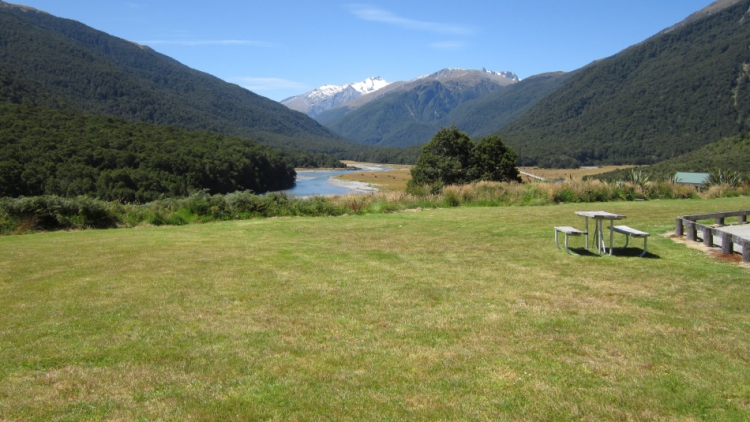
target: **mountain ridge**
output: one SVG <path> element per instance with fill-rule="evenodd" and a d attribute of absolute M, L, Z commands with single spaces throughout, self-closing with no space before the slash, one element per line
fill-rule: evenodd
<path fill-rule="evenodd" d="M 324 124 L 332 120 L 331 115 L 339 117 L 363 105 L 396 91 L 407 89 L 426 80 L 437 80 L 444 81 L 466 77 L 472 74 L 480 73 L 485 77 L 496 80 L 501 86 L 520 81 L 517 75 L 510 71 L 496 72 L 484 68 L 480 71 L 455 68 L 445 68 L 438 71 L 409 80 L 390 83 L 379 77 L 372 77 L 360 82 L 341 85 L 325 85 L 303 94 L 290 97 L 279 102 L 293 110 L 302 112 Z M 319 117 L 330 110 L 343 109 L 330 113 L 326 116 Z"/>
<path fill-rule="evenodd" d="M 83 112 L 121 117 L 131 121 L 173 126 L 190 130 L 208 130 L 226 135 L 246 137 L 275 148 L 330 154 L 362 149 L 325 128 L 304 114 L 293 111 L 278 103 L 208 74 L 191 68 L 148 47 L 107 34 L 76 21 L 57 17 L 30 7 L 0 2 L 0 58 L 0 68 L 6 69 L 4 74 L 33 81 L 44 89 L 48 98 Z"/>
<path fill-rule="evenodd" d="M 744 131 L 750 124 L 750 52 L 747 42 L 750 37 L 750 1 L 742 0 L 720 10 L 648 39 L 615 55 L 584 67 L 563 86 L 537 104 L 525 114 L 498 132 L 518 153 L 522 165 L 538 164 L 542 158 L 554 157 L 582 164 L 649 164 L 680 155 L 714 141 Z"/>

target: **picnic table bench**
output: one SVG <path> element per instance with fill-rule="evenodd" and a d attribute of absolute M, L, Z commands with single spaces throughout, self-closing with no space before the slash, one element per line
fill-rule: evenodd
<path fill-rule="evenodd" d="M 615 232 L 626 235 L 626 242 L 623 248 L 626 248 L 628 245 L 630 237 L 643 238 L 644 242 L 643 253 L 639 256 L 642 257 L 647 254 L 647 240 L 650 234 L 630 227 L 626 225 L 620 225 L 614 226 L 608 227 Z"/>
<path fill-rule="evenodd" d="M 558 248 L 560 248 L 558 237 L 559 233 L 565 233 L 565 248 L 568 253 L 572 255 L 576 255 L 575 253 L 571 252 L 569 248 L 568 237 L 571 236 L 579 236 L 584 235 L 588 236 L 587 232 L 582 231 L 570 226 L 557 226 L 559 227 L 554 227 L 555 231 L 555 241 Z M 587 243 L 588 245 L 588 238 Z"/>

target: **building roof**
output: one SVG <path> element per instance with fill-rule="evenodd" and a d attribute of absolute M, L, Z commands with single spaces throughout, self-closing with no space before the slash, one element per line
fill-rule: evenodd
<path fill-rule="evenodd" d="M 675 176 L 675 183 L 687 184 L 696 185 L 703 185 L 709 177 L 711 175 L 708 173 L 699 173 L 681 172 L 677 172 Z"/>

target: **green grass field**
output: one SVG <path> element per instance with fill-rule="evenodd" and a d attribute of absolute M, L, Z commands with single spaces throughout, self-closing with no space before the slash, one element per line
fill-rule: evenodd
<path fill-rule="evenodd" d="M 0 237 L 0 420 L 589 420 L 750 420 L 750 269 L 716 259 L 660 235 L 673 230 L 675 216 L 749 208 L 750 199 L 680 200 L 499 208 L 465 207 L 379 215 L 320 218 L 282 218 L 180 226 L 48 233 Z M 628 225 L 651 232 L 649 258 L 639 259 L 634 249 L 626 257 L 570 256 L 554 246 L 553 225 L 584 226 L 574 211 L 601 209 L 626 215 Z M 584 240 L 575 237 L 572 246 L 581 247 Z"/>

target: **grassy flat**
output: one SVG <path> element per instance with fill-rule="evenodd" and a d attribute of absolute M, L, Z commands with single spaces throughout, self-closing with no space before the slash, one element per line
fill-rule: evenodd
<path fill-rule="evenodd" d="M 675 243 L 660 235 L 673 230 L 675 216 L 691 213 L 748 209 L 748 198 L 735 198 L 499 208 L 470 207 L 336 218 L 284 218 L 182 226 L 48 233 L 0 238 L 0 380 L 0 420 L 41 419 L 362 420 L 747 420 L 750 416 L 750 276 L 747 269 Z M 574 211 L 600 209 L 629 216 L 623 223 L 651 233 L 648 258 L 637 258 L 635 249 L 620 257 L 570 256 L 553 245 L 553 225 L 584 226 Z M 575 237 L 571 243 L 579 249 L 584 240 Z"/>
<path fill-rule="evenodd" d="M 520 167 L 519 170 L 549 180 L 561 179 L 566 180 L 571 179 L 576 180 L 580 180 L 584 177 L 608 172 L 621 169 L 627 169 L 635 167 L 631 165 L 625 165 L 621 166 L 605 166 L 593 168 L 563 169 L 544 169 L 536 167 Z M 528 176 L 521 176 L 526 181 L 530 181 Z"/>

